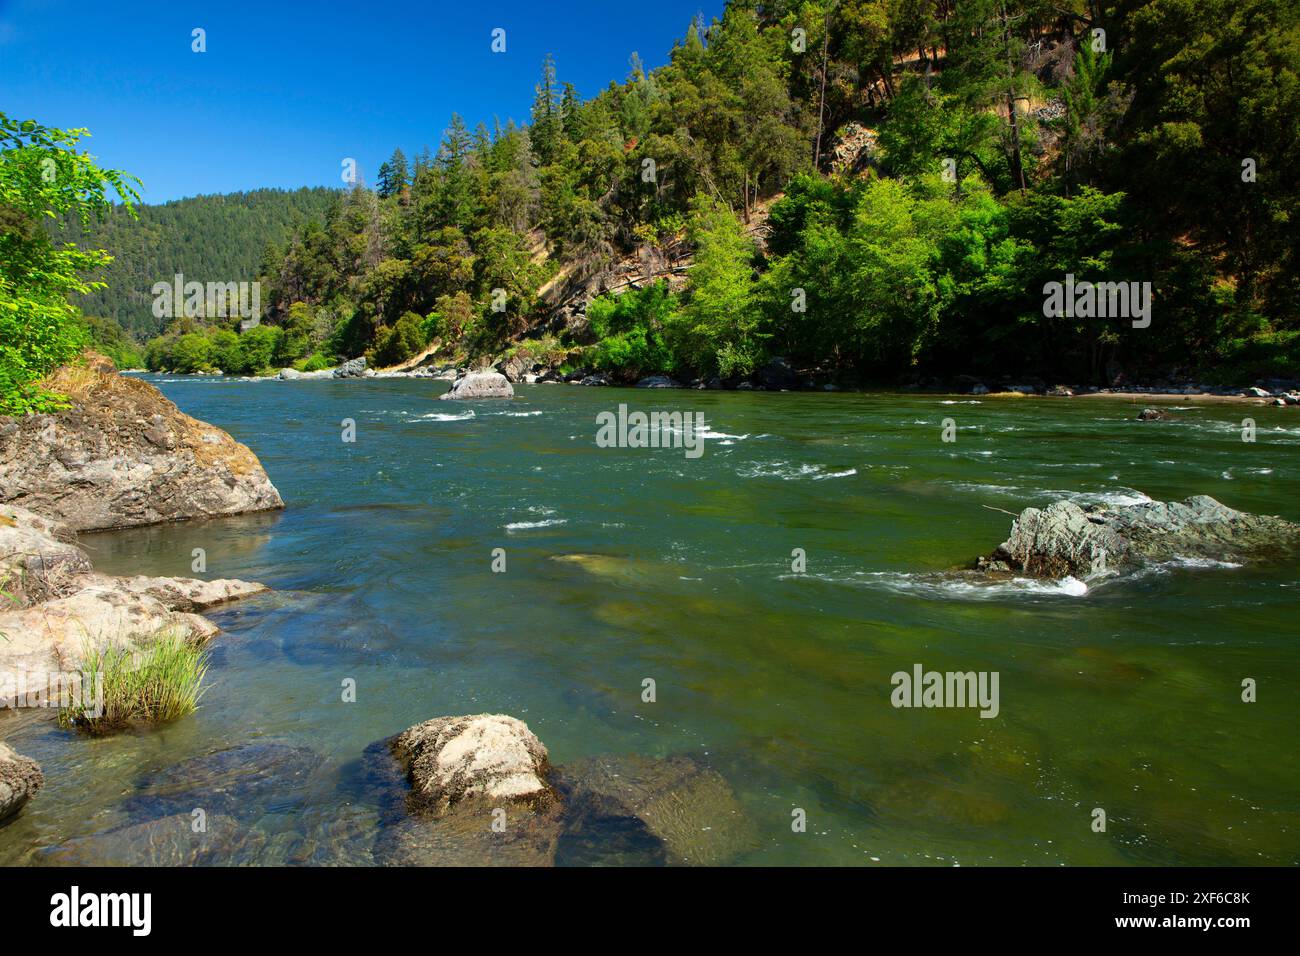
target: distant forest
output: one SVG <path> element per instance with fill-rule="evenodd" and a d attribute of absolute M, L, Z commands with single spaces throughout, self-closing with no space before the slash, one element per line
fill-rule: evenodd
<path fill-rule="evenodd" d="M 473 359 L 527 351 L 549 363 L 602 369 L 619 381 L 651 373 L 736 381 L 774 355 L 832 376 L 885 382 L 991 371 L 1108 384 L 1118 376 L 1199 375 L 1206 379 L 1300 373 L 1300 0 L 844 0 L 798 3 L 731 0 L 720 20 L 691 23 L 664 67 L 648 71 L 633 54 L 627 76 L 586 100 L 545 61 L 527 124 L 469 128 L 455 115 L 436 150 L 394 151 L 372 183 L 334 194 L 323 190 L 208 198 L 144 209 L 140 223 L 112 220 L 88 238 L 117 255 L 108 289 L 86 305 L 143 337 L 150 367 L 175 369 L 313 367 L 364 353 L 380 365 L 405 360 L 435 342 L 446 356 Z M 161 331 L 141 305 L 151 283 L 180 267 L 230 280 L 261 272 L 266 321 L 247 342 L 234 322 L 179 319 Z M 1072 275 L 1083 281 L 1151 283 L 1151 324 L 1139 329 L 1126 317 L 1044 315 L 1044 285 Z"/>
<path fill-rule="evenodd" d="M 115 259 L 99 275 L 108 286 L 77 299 L 86 314 L 112 320 L 141 341 L 165 331 L 165 320 L 154 318 L 152 287 L 156 281 L 170 281 L 177 271 L 200 282 L 253 280 L 260 274 L 267 245 L 285 245 L 293 234 L 310 221 L 322 221 L 337 198 L 338 191 L 319 187 L 294 190 L 265 189 L 220 195 L 199 196 L 156 205 L 137 205 L 134 220 L 119 206 L 83 228 L 75 217 L 51 230 L 58 240 L 75 242 L 82 248 L 108 249 Z"/>

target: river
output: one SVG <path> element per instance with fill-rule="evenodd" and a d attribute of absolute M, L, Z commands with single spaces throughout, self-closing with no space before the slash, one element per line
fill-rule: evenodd
<path fill-rule="evenodd" d="M 292 795 L 272 793 L 245 810 L 264 839 L 248 862 L 368 862 L 380 817 L 358 780 L 364 747 L 432 716 L 500 711 L 524 719 L 560 765 L 594 754 L 696 755 L 724 775 L 753 824 L 755 840 L 734 859 L 738 864 L 855 865 L 1294 864 L 1300 860 L 1298 567 L 1171 565 L 1085 587 L 1075 581 L 978 584 L 951 572 L 1004 540 L 1014 511 L 1060 498 L 1120 502 L 1210 494 L 1232 507 L 1300 519 L 1300 421 L 1295 410 L 1232 404 L 1178 407 L 1175 422 L 1136 423 L 1137 406 L 1107 399 L 985 399 L 893 394 L 787 394 L 519 386 L 513 402 L 439 403 L 445 382 L 403 379 L 284 382 L 149 376 L 185 412 L 224 428 L 255 451 L 287 503 L 282 513 L 82 536 L 100 571 L 187 576 L 199 547 L 209 576 L 264 581 L 276 593 L 219 609 L 208 687 L 197 714 L 153 731 L 89 740 L 28 717 L 10 733 L 10 744 L 43 764 L 47 787 L 0 835 L 0 863 L 43 862 L 47 847 L 140 818 L 132 797 L 147 774 L 220 747 L 267 739 L 313 749 L 321 761 Z M 624 402 L 634 409 L 704 413 L 705 450 L 597 448 L 595 416 Z M 895 709 L 891 675 L 923 669 L 998 673 L 1001 704 L 993 719 L 970 708 Z M 1241 701 L 1243 678 L 1257 681 L 1258 702 Z M 1257 421 L 1257 441 L 1240 440 L 1245 416 Z M 494 549 L 504 549 L 505 572 L 492 571 Z M 1095 808 L 1106 811 L 1106 832 L 1094 831 Z M 355 442 L 343 441 L 344 419 L 355 421 Z M 806 833 L 791 827 L 796 810 L 806 813 Z"/>

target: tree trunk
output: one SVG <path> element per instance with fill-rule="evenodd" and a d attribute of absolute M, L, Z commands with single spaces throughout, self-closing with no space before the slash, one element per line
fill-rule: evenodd
<path fill-rule="evenodd" d="M 828 64 L 829 15 L 828 14 L 824 27 L 821 68 L 818 118 L 818 122 L 814 154 L 814 171 L 820 170 L 821 148 L 821 143 L 823 132 L 825 100 L 825 92 Z"/>

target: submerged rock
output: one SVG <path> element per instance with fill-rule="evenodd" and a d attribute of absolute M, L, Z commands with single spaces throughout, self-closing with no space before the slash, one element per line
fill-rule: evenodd
<path fill-rule="evenodd" d="M 94 531 L 285 507 L 255 455 L 220 429 L 184 414 L 149 383 L 98 368 L 62 369 L 51 378 L 50 387 L 69 396 L 73 407 L 51 415 L 0 416 L 0 502 L 17 505 L 65 524 L 75 531 Z"/>
<path fill-rule="evenodd" d="M 4 742 L 0 740 L 0 823 L 18 813 L 43 785 L 44 781 L 43 773 L 35 760 L 18 754 Z"/>
<path fill-rule="evenodd" d="M 96 866 L 143 866 L 166 867 L 208 865 L 246 865 L 257 861 L 258 852 L 265 843 L 265 835 L 223 814 L 207 814 L 201 823 L 191 812 L 180 812 L 159 819 L 117 827 L 70 840 L 42 851 L 38 860 L 47 865 Z"/>
<path fill-rule="evenodd" d="M 514 389 L 504 375 L 490 370 L 483 370 L 469 373 L 455 381 L 450 390 L 440 396 L 440 400 L 471 400 L 501 398 L 509 399 L 514 397 Z"/>
<path fill-rule="evenodd" d="M 446 814 L 451 808 L 466 802 L 486 801 L 495 806 L 516 805 L 537 807 L 552 801 L 555 793 L 546 781 L 549 770 L 547 749 L 522 721 L 503 715 L 484 714 L 469 716 L 435 718 L 415 726 L 392 739 L 391 750 L 408 777 L 412 789 L 407 803 L 410 809 L 438 816 Z"/>
<path fill-rule="evenodd" d="M 720 865 L 757 846 L 753 827 L 723 776 L 686 755 L 658 759 L 639 756 L 596 756 L 561 769 L 559 785 L 566 803 L 565 832 L 561 848 L 562 855 L 581 854 L 583 858 L 572 862 L 595 862 L 607 852 L 635 848 L 650 861 L 659 856 L 668 864 Z"/>
<path fill-rule="evenodd" d="M 1300 525 L 1278 517 L 1248 514 L 1227 507 L 1210 497 L 1201 495 L 1171 503 L 1152 501 L 1126 506 L 1092 506 L 1085 509 L 1070 501 L 1057 501 L 1042 509 L 1026 508 L 1013 523 L 1010 535 L 990 556 L 980 558 L 977 567 L 989 571 L 1013 571 L 1037 577 L 1082 577 L 1118 571 L 1137 565 L 1187 558 L 1222 560 L 1242 559 L 1300 545 Z"/>
<path fill-rule="evenodd" d="M 209 814 L 222 813 L 237 817 L 252 816 L 304 802 L 303 791 L 323 759 L 311 749 L 273 741 L 258 741 L 185 760 L 144 779 L 138 792 L 127 800 L 127 808 L 160 814 L 185 813 L 199 807 Z"/>
<path fill-rule="evenodd" d="M 412 817 L 396 821 L 382 830 L 376 840 L 373 852 L 376 862 L 388 865 L 415 866 L 484 866 L 549 867 L 555 864 L 558 844 L 562 833 L 562 807 L 556 802 L 538 810 L 462 806 L 436 819 Z"/>

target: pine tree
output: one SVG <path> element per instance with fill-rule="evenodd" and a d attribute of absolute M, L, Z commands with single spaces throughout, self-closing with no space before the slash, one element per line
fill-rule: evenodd
<path fill-rule="evenodd" d="M 539 165 L 545 166 L 553 162 L 563 133 L 563 122 L 553 57 L 548 53 L 544 60 L 541 80 L 536 88 L 536 94 L 531 114 L 530 136 L 534 153 L 537 157 Z"/>
<path fill-rule="evenodd" d="M 387 198 L 400 195 L 407 186 L 409 181 L 409 173 L 406 159 L 401 149 L 396 148 L 389 160 L 380 166 L 377 187 L 377 191 L 380 198 Z"/>

